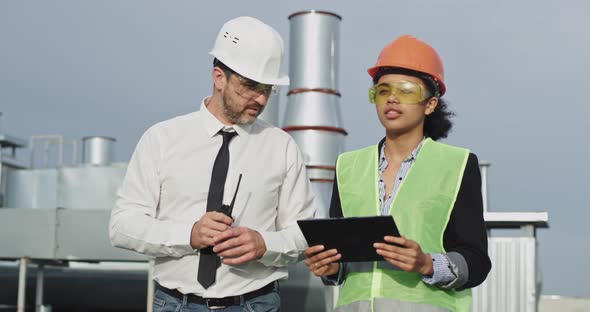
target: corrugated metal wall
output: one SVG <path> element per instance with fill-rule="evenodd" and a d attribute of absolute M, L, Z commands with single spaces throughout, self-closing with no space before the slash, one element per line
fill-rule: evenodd
<path fill-rule="evenodd" d="M 537 312 L 536 242 L 534 237 L 499 237 L 489 239 L 489 251 L 493 267 L 485 282 L 473 290 L 473 312 Z"/>

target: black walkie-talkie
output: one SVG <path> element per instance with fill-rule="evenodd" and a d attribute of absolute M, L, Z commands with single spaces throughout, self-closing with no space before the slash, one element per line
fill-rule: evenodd
<path fill-rule="evenodd" d="M 233 219 L 231 216 L 239 187 L 242 176 L 240 173 L 239 177 L 235 192 L 231 202 L 230 205 L 223 205 L 223 203 L 221 207 L 218 212 L 221 212 Z M 200 250 L 201 253 L 206 254 L 213 254 L 213 246 L 209 246 Z M 217 264 L 218 268 L 220 264 L 220 262 L 219 261 Z"/>

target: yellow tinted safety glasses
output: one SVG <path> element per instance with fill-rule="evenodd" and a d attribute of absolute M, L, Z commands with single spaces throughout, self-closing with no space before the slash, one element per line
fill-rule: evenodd
<path fill-rule="evenodd" d="M 369 89 L 369 100 L 371 103 L 379 105 L 387 103 L 389 97 L 392 95 L 402 104 L 418 104 L 432 95 L 425 89 L 423 85 L 408 81 L 402 80 L 397 81 L 385 82 L 374 85 Z"/>

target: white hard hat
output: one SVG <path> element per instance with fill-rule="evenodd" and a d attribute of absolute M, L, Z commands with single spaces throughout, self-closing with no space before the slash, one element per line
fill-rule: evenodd
<path fill-rule="evenodd" d="M 280 69 L 283 56 L 283 41 L 277 31 L 257 19 L 246 16 L 242 16 L 233 19 L 225 23 L 222 27 L 217 37 L 212 51 L 209 53 L 237 73 L 256 82 L 273 85 L 289 85 L 289 78 L 285 73 L 280 73 Z"/>

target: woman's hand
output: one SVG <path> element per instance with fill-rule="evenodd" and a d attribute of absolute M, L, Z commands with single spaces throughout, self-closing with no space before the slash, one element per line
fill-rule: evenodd
<path fill-rule="evenodd" d="M 386 243 L 375 243 L 374 246 L 376 249 L 377 254 L 383 256 L 386 261 L 395 266 L 407 272 L 416 272 L 428 276 L 433 274 L 433 266 L 430 254 L 423 253 L 420 246 L 417 242 L 404 238 L 406 237 L 385 236 L 384 238 Z"/>
<path fill-rule="evenodd" d="M 319 276 L 327 276 L 337 274 L 339 270 L 339 263 L 334 262 L 341 258 L 341 256 L 336 249 L 332 249 L 324 251 L 325 247 L 321 245 L 317 245 L 308 248 L 304 251 L 305 263 L 309 269 L 314 275 Z"/>

